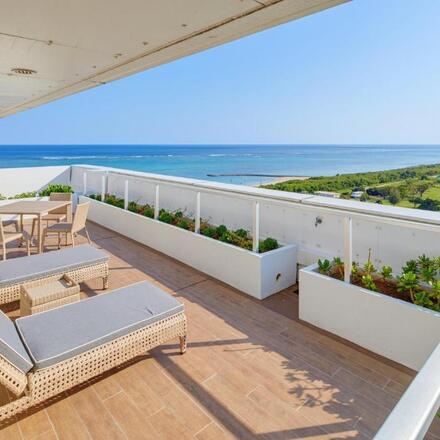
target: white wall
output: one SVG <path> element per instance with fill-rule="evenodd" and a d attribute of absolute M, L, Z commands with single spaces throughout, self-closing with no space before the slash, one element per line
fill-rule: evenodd
<path fill-rule="evenodd" d="M 301 194 L 297 194 L 190 179 L 113 169 L 108 180 L 108 192 L 124 197 L 124 181 L 129 179 L 129 199 L 145 203 L 154 203 L 155 184 L 160 184 L 160 206 L 169 209 L 186 209 L 188 213 L 195 213 L 196 192 L 201 191 L 201 206 L 202 218 L 210 219 L 213 224 L 224 224 L 233 228 L 243 227 L 252 230 L 252 206 L 254 200 L 260 200 L 261 220 L 260 232 L 262 237 L 271 236 L 286 244 L 299 244 L 299 262 L 304 265 L 314 263 L 319 256 L 343 256 L 343 218 L 349 214 L 353 219 L 353 256 L 356 261 L 364 262 L 368 255 L 368 249 L 372 248 L 373 261 L 377 265 L 390 264 L 397 272 L 408 259 L 415 258 L 423 253 L 433 256 L 440 256 L 440 214 L 426 211 L 389 207 L 360 202 L 332 199 Z M 101 193 L 101 180 L 102 172 L 87 172 L 88 192 Z M 83 188 L 83 174 L 86 169 L 98 169 L 82 166 L 72 166 L 72 184 L 80 192 Z M 316 217 L 321 217 L 322 223 L 315 227 Z"/>
<path fill-rule="evenodd" d="M 70 180 L 70 166 L 54 166 L 52 167 L 40 167 L 18 168 L 0 168 L 0 194 L 7 197 L 13 196 L 24 192 L 37 191 L 52 183 L 69 184 Z"/>

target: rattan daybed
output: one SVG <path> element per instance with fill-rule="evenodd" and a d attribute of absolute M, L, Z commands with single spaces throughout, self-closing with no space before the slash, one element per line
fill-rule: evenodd
<path fill-rule="evenodd" d="M 7 387 L 18 398 L 0 408 L 0 420 L 4 420 L 109 370 L 144 353 L 148 350 L 174 338 L 179 338 L 181 354 L 186 351 L 186 319 L 183 306 L 178 300 L 151 283 L 142 282 L 108 293 L 99 295 L 82 301 L 30 316 L 17 319 L 14 324 L 6 315 L 0 312 L 0 383 Z"/>
<path fill-rule="evenodd" d="M 97 278 L 103 278 L 103 289 L 108 288 L 108 277 L 109 273 L 108 262 L 108 256 L 104 251 L 97 249 L 90 245 L 82 245 L 77 247 L 64 249 L 0 262 L 0 305 L 18 300 L 20 296 L 20 286 L 25 282 L 42 280 L 46 283 L 52 279 L 56 279 L 59 275 L 66 274 L 77 283 Z"/>

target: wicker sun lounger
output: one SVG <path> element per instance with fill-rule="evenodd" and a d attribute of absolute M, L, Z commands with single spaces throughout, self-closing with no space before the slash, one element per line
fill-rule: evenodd
<path fill-rule="evenodd" d="M 81 246 L 24 257 L 0 262 L 0 305 L 18 300 L 20 296 L 20 286 L 25 282 L 42 280 L 45 283 L 58 277 L 63 274 L 67 275 L 77 283 L 96 278 L 103 278 L 103 285 L 104 289 L 108 288 L 108 277 L 109 273 L 108 262 L 108 257 L 106 253 L 89 245 L 81 245 Z"/>
<path fill-rule="evenodd" d="M 0 420 L 6 419 L 107 371 L 128 361 L 163 343 L 175 338 L 180 339 L 180 352 L 184 353 L 186 349 L 186 319 L 183 306 L 178 300 L 151 283 L 143 282 L 44 312 L 17 319 L 14 324 L 5 314 L 0 314 L 0 383 L 7 387 L 15 395 L 17 399 L 0 407 Z"/>

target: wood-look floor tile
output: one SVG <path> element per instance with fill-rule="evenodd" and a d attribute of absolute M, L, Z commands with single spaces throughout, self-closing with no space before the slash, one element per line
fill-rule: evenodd
<path fill-rule="evenodd" d="M 85 426 L 75 410 L 74 409 L 69 399 L 63 399 L 54 403 L 47 407 L 47 413 L 59 440 L 88 440 L 91 438 Z"/>
<path fill-rule="evenodd" d="M 121 440 L 126 438 L 125 436 L 93 389 L 91 387 L 87 387 L 69 396 L 69 399 L 82 421 L 94 440 Z"/>
<path fill-rule="evenodd" d="M 0 429 L 0 440 L 23 440 L 18 427 L 18 424 L 13 424 Z"/>
<path fill-rule="evenodd" d="M 116 380 L 113 374 L 111 374 L 104 377 L 98 381 L 93 383 L 93 387 L 98 396 L 101 400 L 105 400 L 122 391 L 122 389 Z"/>
<path fill-rule="evenodd" d="M 160 437 L 167 440 L 173 440 L 177 439 L 182 440 L 188 440 L 194 438 L 187 430 L 185 426 L 179 419 L 176 414 L 169 409 L 170 408 L 165 407 L 150 417 L 149 420 L 153 426 L 155 430 L 159 433 Z"/>
<path fill-rule="evenodd" d="M 145 415 L 150 416 L 164 407 L 164 403 L 159 396 L 152 389 L 140 376 L 137 369 L 129 367 L 115 373 L 114 379 L 125 394 L 129 396 L 139 410 Z M 154 381 L 156 377 L 152 377 L 151 380 Z"/>
<path fill-rule="evenodd" d="M 50 422 L 46 411 L 44 409 L 39 411 L 38 411 L 31 414 L 18 422 L 19 423 L 19 427 L 23 437 L 23 440 L 27 440 L 32 439 L 44 433 L 52 431 L 52 426 Z"/>
<path fill-rule="evenodd" d="M 232 440 L 238 438 L 223 429 L 219 425 L 212 423 L 206 427 L 196 434 L 195 437 L 198 440 Z"/>
<path fill-rule="evenodd" d="M 111 414 L 113 418 L 129 440 L 153 440 L 158 438 L 158 434 L 150 423 L 146 414 L 141 412 L 127 395 L 123 392 L 121 392 L 108 399 L 104 402 L 104 405 Z"/>

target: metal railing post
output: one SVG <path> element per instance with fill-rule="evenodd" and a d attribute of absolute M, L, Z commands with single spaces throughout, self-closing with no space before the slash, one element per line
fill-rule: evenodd
<path fill-rule="evenodd" d="M 105 200 L 106 188 L 106 177 L 104 174 L 101 179 L 101 201 L 103 202 Z"/>
<path fill-rule="evenodd" d="M 352 217 L 345 217 L 344 220 L 344 281 L 349 284 L 351 280 L 351 272 L 353 260 L 352 255 L 353 250 L 352 237 Z"/>
<path fill-rule="evenodd" d="M 124 209 L 127 210 L 128 208 L 128 180 L 125 180 L 124 191 Z"/>
<path fill-rule="evenodd" d="M 83 194 L 86 195 L 87 191 L 87 173 L 85 170 L 83 173 Z"/>
<path fill-rule="evenodd" d="M 258 253 L 259 249 L 260 224 L 260 206 L 259 202 L 254 202 L 253 207 L 253 226 L 252 230 L 253 242 L 253 252 Z"/>
<path fill-rule="evenodd" d="M 159 215 L 160 194 L 160 188 L 158 184 L 156 184 L 155 189 L 155 195 L 154 214 L 154 219 L 158 219 Z"/>
<path fill-rule="evenodd" d="M 196 199 L 196 205 L 195 224 L 195 233 L 200 233 L 201 212 L 201 193 L 199 192 L 197 192 Z"/>

